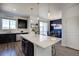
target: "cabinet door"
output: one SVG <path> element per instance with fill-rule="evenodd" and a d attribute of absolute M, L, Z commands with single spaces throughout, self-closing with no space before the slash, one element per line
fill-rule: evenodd
<path fill-rule="evenodd" d="M 28 43 L 28 51 L 27 51 L 29 56 L 34 56 L 34 47 L 33 43 L 29 42 Z"/>
<path fill-rule="evenodd" d="M 3 43 L 8 42 L 9 37 L 7 37 L 9 36 L 5 34 L 1 34 L 0 37 L 0 43 Z"/>
<path fill-rule="evenodd" d="M 16 34 L 12 34 L 8 35 L 9 37 L 9 42 L 15 42 L 16 40 Z"/>
<path fill-rule="evenodd" d="M 4 42 L 3 41 L 3 35 L 0 35 L 0 43 Z"/>
<path fill-rule="evenodd" d="M 4 41 L 5 43 L 10 42 L 11 39 L 10 39 L 8 34 L 4 34 Z"/>
<path fill-rule="evenodd" d="M 30 42 L 24 39 L 22 41 L 22 49 L 23 53 L 27 56 L 34 56 L 34 48 L 33 43 Z"/>

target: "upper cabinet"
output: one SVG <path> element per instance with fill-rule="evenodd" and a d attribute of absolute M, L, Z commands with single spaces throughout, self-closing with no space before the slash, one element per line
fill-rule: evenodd
<path fill-rule="evenodd" d="M 24 29 L 27 28 L 27 20 L 22 19 L 18 19 L 18 28 Z"/>

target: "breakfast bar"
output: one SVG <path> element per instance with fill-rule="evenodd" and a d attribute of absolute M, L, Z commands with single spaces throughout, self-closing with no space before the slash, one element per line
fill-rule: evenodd
<path fill-rule="evenodd" d="M 22 39 L 24 39 L 32 43 L 33 43 L 34 47 L 34 56 L 51 56 L 52 54 L 52 46 L 53 46 L 61 40 L 57 39 L 55 38 L 57 37 L 53 37 L 42 35 L 36 34 L 30 33 L 32 34 L 28 33 L 30 34 L 21 34 Z M 30 46 L 30 45 L 29 44 L 29 46 Z M 31 48 L 32 48 L 32 47 L 31 46 Z M 33 50 L 32 49 L 32 51 L 33 51 Z"/>

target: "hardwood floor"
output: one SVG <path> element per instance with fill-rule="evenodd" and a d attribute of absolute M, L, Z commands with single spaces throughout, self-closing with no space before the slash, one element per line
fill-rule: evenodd
<path fill-rule="evenodd" d="M 0 44 L 0 56 L 24 56 L 24 54 L 22 52 L 21 46 L 21 42 L 10 42 L 12 43 L 8 43 Z"/>
<path fill-rule="evenodd" d="M 22 52 L 21 46 L 21 42 L 10 42 L 12 43 L 8 43 L 0 44 L 0 56 L 24 56 L 24 54 Z M 79 56 L 79 51 L 69 48 L 61 46 L 61 43 L 57 43 L 56 46 L 56 56 Z"/>
<path fill-rule="evenodd" d="M 61 47 L 61 42 L 60 42 L 55 45 L 56 49 L 56 56 L 79 56 L 79 50 L 77 50 L 70 48 L 62 46 Z"/>

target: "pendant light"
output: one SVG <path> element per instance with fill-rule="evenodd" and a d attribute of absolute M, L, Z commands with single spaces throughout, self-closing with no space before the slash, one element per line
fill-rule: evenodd
<path fill-rule="evenodd" d="M 50 14 L 51 16 L 50 12 L 50 9 L 49 4 L 48 2 L 48 19 L 50 19 Z"/>
<path fill-rule="evenodd" d="M 48 9 L 48 19 L 50 16 L 50 11 Z"/>
<path fill-rule="evenodd" d="M 37 10 L 38 8 L 37 15 L 37 20 L 39 20 L 39 3 L 37 3 Z"/>
<path fill-rule="evenodd" d="M 31 12 L 31 16 L 32 14 L 33 8 L 30 8 Z M 32 24 L 33 21 L 34 20 L 30 20 Z"/>

